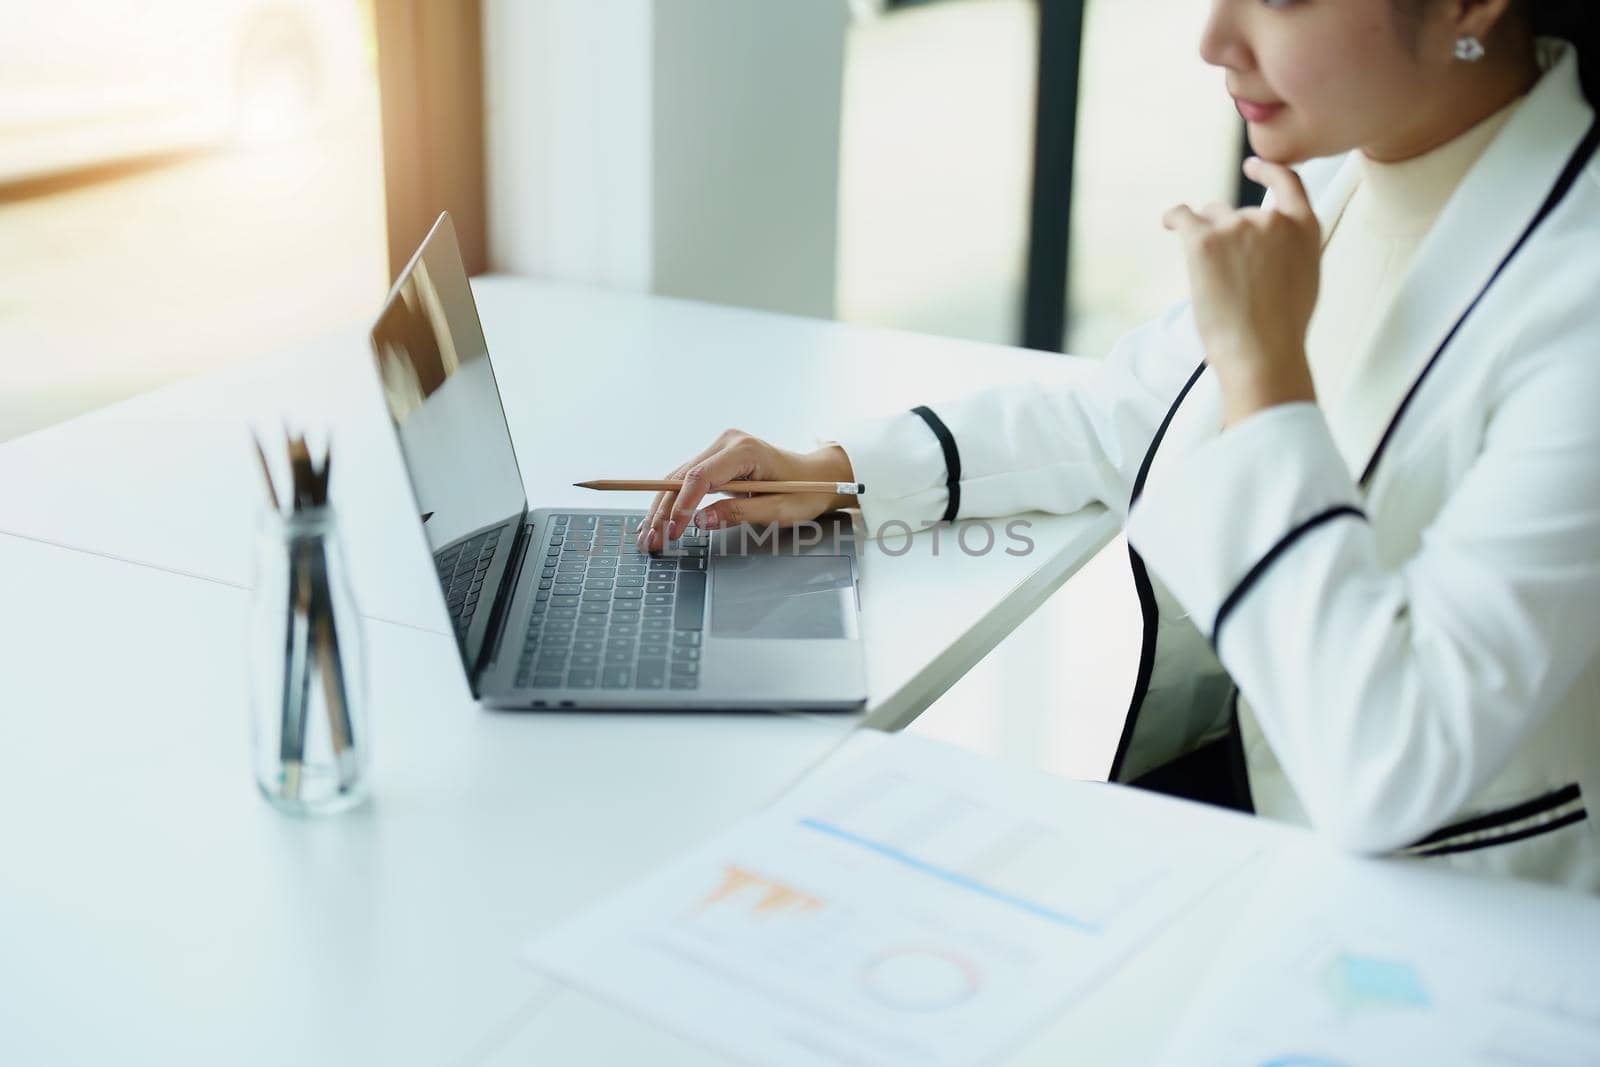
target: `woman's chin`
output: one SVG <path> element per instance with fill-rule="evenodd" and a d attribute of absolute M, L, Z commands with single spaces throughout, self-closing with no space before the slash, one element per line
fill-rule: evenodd
<path fill-rule="evenodd" d="M 1315 153 L 1307 150 L 1306 146 L 1298 143 L 1295 138 L 1252 126 L 1249 131 L 1249 145 L 1252 153 L 1264 161 L 1284 165 L 1295 165 L 1315 157 Z"/>

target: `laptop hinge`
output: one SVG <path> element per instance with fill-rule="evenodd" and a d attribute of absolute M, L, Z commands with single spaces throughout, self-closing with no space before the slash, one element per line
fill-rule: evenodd
<path fill-rule="evenodd" d="M 520 585 L 520 577 L 532 540 L 533 524 L 521 522 L 513 544 L 511 562 L 501 583 L 492 606 L 490 620 L 472 675 L 473 696 L 478 696 L 479 681 L 495 661 L 501 630 L 505 624 Z"/>

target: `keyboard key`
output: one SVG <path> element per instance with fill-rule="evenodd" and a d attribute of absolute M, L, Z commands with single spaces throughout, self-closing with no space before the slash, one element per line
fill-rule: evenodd
<path fill-rule="evenodd" d="M 689 645 L 698 646 L 701 642 L 701 632 L 692 630 L 674 631 L 673 640 L 674 645 Z"/>
<path fill-rule="evenodd" d="M 669 684 L 671 689 L 676 690 L 690 690 L 698 688 L 698 679 L 694 677 L 674 674 L 671 678 Z"/>
<path fill-rule="evenodd" d="M 566 676 L 565 685 L 569 688 L 594 688 L 597 682 L 597 671 L 590 669 L 569 671 Z"/>
<path fill-rule="evenodd" d="M 597 653 L 601 651 L 602 644 L 599 640 L 577 640 L 573 642 L 572 647 L 573 652 L 583 654 Z"/>
<path fill-rule="evenodd" d="M 642 576 L 629 576 L 621 575 L 621 570 L 625 570 L 630 568 L 619 569 L 619 576 L 616 580 L 616 588 L 636 588 L 641 589 L 645 587 L 646 583 Z"/>
<path fill-rule="evenodd" d="M 692 661 L 685 662 L 683 661 L 673 660 L 670 665 L 671 673 L 675 676 L 686 676 L 697 675 L 699 666 L 698 662 Z"/>
<path fill-rule="evenodd" d="M 613 601 L 611 605 L 614 611 L 623 612 L 635 613 L 639 612 L 641 605 L 640 600 L 630 600 L 625 599 L 621 600 Z"/>
<path fill-rule="evenodd" d="M 706 578 L 704 573 L 681 573 L 678 579 L 678 591 L 674 614 L 675 629 L 684 630 L 701 630 L 703 623 Z"/>
<path fill-rule="evenodd" d="M 613 600 L 641 600 L 645 595 L 644 589 L 628 588 L 622 588 L 614 590 L 613 595 Z"/>
<path fill-rule="evenodd" d="M 570 657 L 569 666 L 575 668 L 594 668 L 599 666 L 601 656 L 593 654 L 575 654 Z"/>
<path fill-rule="evenodd" d="M 645 587 L 646 591 L 652 594 L 671 594 L 675 588 L 675 583 L 671 582 L 651 582 Z"/>
<path fill-rule="evenodd" d="M 562 684 L 562 674 L 558 672 L 539 673 L 532 676 L 531 683 L 534 688 L 560 688 Z M 520 675 L 518 685 L 529 684 L 520 680 Z"/>
<path fill-rule="evenodd" d="M 652 619 L 672 619 L 674 615 L 672 607 L 664 605 L 648 605 L 643 608 L 643 618 L 647 620 Z"/>
<path fill-rule="evenodd" d="M 671 594 L 658 594 L 650 594 L 645 597 L 645 603 L 652 605 L 671 605 L 674 599 Z"/>
<path fill-rule="evenodd" d="M 705 571 L 705 559 L 701 558 L 684 558 L 678 560 L 678 565 L 677 570 L 681 572 Z"/>
<path fill-rule="evenodd" d="M 603 616 L 608 614 L 610 610 L 610 606 L 609 602 L 600 602 L 590 601 L 581 605 L 581 613 L 585 615 L 594 615 Z"/>
<path fill-rule="evenodd" d="M 672 651 L 671 658 L 676 662 L 681 662 L 698 660 L 700 655 L 700 649 L 692 646 L 675 646 Z"/>

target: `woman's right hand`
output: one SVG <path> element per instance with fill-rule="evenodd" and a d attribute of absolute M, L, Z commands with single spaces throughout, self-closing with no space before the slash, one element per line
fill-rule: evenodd
<path fill-rule="evenodd" d="M 695 514 L 703 498 L 728 482 L 739 480 L 784 480 L 850 482 L 855 480 L 850 460 L 838 445 L 827 445 L 806 454 L 782 449 L 733 428 L 720 435 L 711 445 L 665 477 L 684 480 L 683 490 L 658 493 L 637 533 L 637 544 L 645 552 L 661 548 L 692 522 L 699 528 L 711 530 L 742 525 L 793 525 L 813 519 L 828 511 L 855 505 L 855 498 L 841 493 L 784 493 L 741 495 L 719 500 Z"/>

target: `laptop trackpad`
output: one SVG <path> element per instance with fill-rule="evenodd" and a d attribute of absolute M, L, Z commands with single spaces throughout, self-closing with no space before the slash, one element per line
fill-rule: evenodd
<path fill-rule="evenodd" d="M 851 637 L 854 605 L 850 558 L 846 556 L 805 555 L 781 556 L 722 557 L 715 561 L 711 595 L 710 636 L 723 638 L 840 639 Z"/>

